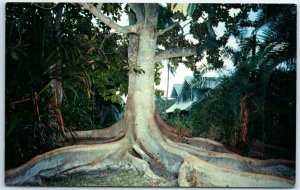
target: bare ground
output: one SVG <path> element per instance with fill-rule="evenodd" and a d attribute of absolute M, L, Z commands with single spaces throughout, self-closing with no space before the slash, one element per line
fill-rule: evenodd
<path fill-rule="evenodd" d="M 162 180 L 154 179 L 150 177 L 145 175 L 137 170 L 133 168 L 121 169 L 117 169 L 118 165 L 114 167 L 108 168 L 106 170 L 85 172 L 80 172 L 73 174 L 62 175 L 58 175 L 54 177 L 48 178 L 40 178 L 32 183 L 26 185 L 31 186 L 50 186 L 61 187 L 65 186 L 68 187 L 72 186 L 89 187 L 94 187 L 98 186 L 107 187 L 153 187 L 157 186 L 174 187 L 178 186 L 177 180 Z M 163 173 L 163 170 L 159 171 Z"/>

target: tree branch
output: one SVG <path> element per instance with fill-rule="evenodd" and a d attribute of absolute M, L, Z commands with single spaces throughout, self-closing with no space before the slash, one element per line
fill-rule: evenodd
<path fill-rule="evenodd" d="M 179 23 L 176 23 L 162 30 L 159 30 L 159 31 L 158 35 L 162 35 L 170 30 L 171 30 L 175 27 L 179 25 Z"/>
<path fill-rule="evenodd" d="M 158 62 L 162 60 L 167 59 L 178 57 L 184 57 L 193 55 L 198 54 L 198 55 L 205 51 L 210 49 L 214 49 L 218 47 L 215 41 L 211 40 L 199 45 L 199 44 L 195 46 L 188 48 L 178 48 L 168 49 L 160 52 L 156 54 L 155 58 L 155 62 Z"/>
<path fill-rule="evenodd" d="M 216 35 L 214 30 L 210 22 L 207 21 L 206 23 L 208 30 L 210 38 L 211 39 L 215 40 L 217 36 Z"/>
<path fill-rule="evenodd" d="M 162 60 L 167 59 L 178 57 L 182 57 L 194 55 L 198 52 L 196 52 L 196 47 L 191 47 L 193 48 L 175 48 L 169 49 L 162 51 L 155 56 L 155 62 L 158 62 Z"/>
<path fill-rule="evenodd" d="M 129 3 L 129 5 L 130 9 L 134 12 L 136 16 L 137 22 L 142 22 L 144 19 L 143 9 L 142 4 L 136 3 Z"/>
<path fill-rule="evenodd" d="M 111 28 L 115 30 L 116 32 L 125 34 L 130 33 L 135 33 L 138 31 L 140 24 L 141 23 L 134 24 L 136 25 L 122 26 L 118 24 L 108 17 L 104 15 L 101 11 L 102 3 L 99 3 L 97 7 L 96 8 L 93 4 L 85 3 L 79 3 L 82 7 L 89 11 L 95 16 L 101 20 L 99 21 L 101 21 Z"/>
<path fill-rule="evenodd" d="M 158 4 L 156 3 L 145 3 L 144 6 L 145 21 L 147 24 L 151 24 L 156 27 L 157 23 L 158 6 Z"/>

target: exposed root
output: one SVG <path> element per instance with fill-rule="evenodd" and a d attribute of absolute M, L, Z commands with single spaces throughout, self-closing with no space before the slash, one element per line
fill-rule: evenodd
<path fill-rule="evenodd" d="M 158 112 L 156 110 L 155 116 L 155 120 L 157 125 L 162 131 L 166 136 L 170 136 L 171 139 L 175 133 L 176 137 L 177 136 L 192 137 L 192 132 L 190 130 L 184 129 L 177 129 L 171 126 L 164 122 L 162 118 L 160 116 Z"/>
<path fill-rule="evenodd" d="M 17 168 L 9 170 L 5 172 L 5 181 L 7 185 L 20 185 L 28 183 L 33 183 L 37 178 L 41 177 L 50 177 L 59 174 L 69 173 L 81 171 L 85 171 L 94 170 L 105 167 L 119 160 L 121 156 L 117 154 L 125 150 L 129 146 L 128 142 L 125 138 L 121 140 L 113 143 L 110 143 L 108 147 L 106 144 L 101 145 L 77 145 L 65 147 L 57 149 L 51 151 L 35 157 L 26 163 Z"/>
<path fill-rule="evenodd" d="M 218 167 L 223 168 L 230 170 L 243 172 L 248 173 L 253 173 L 253 175 L 259 174 L 260 175 L 269 175 L 269 177 L 277 176 L 280 180 L 284 178 L 291 180 L 291 184 L 294 179 L 295 173 L 295 162 L 286 160 L 275 159 L 269 160 L 259 160 L 240 156 L 240 155 L 233 153 L 228 150 L 221 144 L 217 142 L 208 139 L 198 138 L 192 138 L 182 137 L 186 140 L 177 142 L 173 142 L 167 139 L 164 140 L 169 144 L 165 148 L 170 152 L 171 148 L 167 147 L 169 145 L 175 148 L 174 152 L 176 155 L 176 150 L 182 150 L 182 151 L 197 157 L 206 162 L 214 165 Z M 185 156 L 181 157 L 184 158 Z M 157 121 L 157 115 L 156 118 Z"/>
<path fill-rule="evenodd" d="M 180 186 L 189 186 L 212 187 L 293 187 L 293 182 L 285 179 L 272 176 L 252 173 L 238 171 L 234 170 L 230 170 L 226 168 L 219 167 L 196 158 L 192 156 L 188 156 L 185 161 L 180 168 L 178 182 Z"/>
<path fill-rule="evenodd" d="M 179 186 L 203 186 L 208 187 L 212 186 L 221 187 L 228 187 L 226 186 L 235 187 L 292 187 L 294 183 L 294 179 L 289 180 L 284 176 L 280 177 L 285 172 L 281 170 L 280 164 L 287 164 L 288 161 L 273 160 L 265 161 L 255 163 L 255 159 L 251 159 L 254 163 L 253 170 L 251 165 L 247 165 L 247 163 L 243 161 L 238 158 L 234 159 L 234 154 L 230 160 L 220 156 L 214 160 L 215 156 L 202 156 L 206 153 L 203 150 L 203 155 L 197 156 L 197 157 L 192 154 L 190 154 L 187 148 L 183 150 L 177 147 L 172 146 L 167 149 L 174 154 L 180 155 L 184 160 L 183 164 L 180 167 L 178 174 L 178 182 Z M 285 168 L 289 174 L 293 173 L 293 168 Z M 271 164 L 269 169 L 266 165 Z M 221 154 L 225 154 L 223 153 L 216 153 L 216 155 Z M 171 143 L 177 144 L 171 141 L 167 142 Z M 276 166 L 278 170 L 276 172 Z M 240 182 L 236 182 L 237 179 Z M 254 185 L 252 184 L 258 182 Z M 185 168 L 188 166 L 188 169 Z M 246 160 L 249 158 L 245 158 Z M 218 160 L 219 162 L 215 161 Z M 201 179 L 204 178 L 205 180 Z"/>
<path fill-rule="evenodd" d="M 110 127 L 101 129 L 97 129 L 85 131 L 77 131 L 69 133 L 66 134 L 66 138 L 69 142 L 86 141 L 84 142 L 91 141 L 98 141 L 101 143 L 105 143 L 114 141 L 114 139 L 118 139 L 122 138 L 125 134 L 126 129 L 124 125 L 123 120 L 121 120 Z"/>
<path fill-rule="evenodd" d="M 137 143 L 134 143 L 132 148 L 133 148 L 134 151 L 139 155 L 141 159 L 148 161 L 150 161 L 152 158 L 143 151 Z"/>
<path fill-rule="evenodd" d="M 133 148 L 135 151 L 140 157 L 141 158 L 149 163 L 149 166 L 153 172 L 154 173 L 158 176 L 163 177 L 161 178 L 171 181 L 169 180 L 174 180 L 174 175 L 166 169 L 165 165 L 157 158 L 153 157 L 152 155 L 150 156 L 140 148 L 138 144 L 134 144 L 133 147 Z"/>
<path fill-rule="evenodd" d="M 203 148 L 195 147 L 187 144 L 177 143 L 167 139 L 161 140 L 157 138 L 152 141 L 159 141 L 160 146 L 174 156 L 178 156 L 182 158 L 185 163 L 187 159 L 193 158 L 194 162 L 193 162 L 192 166 L 197 165 L 201 165 L 198 167 L 209 167 L 214 166 L 215 171 L 211 173 L 217 172 L 219 168 L 223 172 L 228 172 L 232 174 L 232 179 L 240 178 L 236 176 L 243 176 L 244 182 L 249 177 L 249 181 L 243 185 L 239 184 L 240 183 L 235 184 L 234 181 L 229 181 L 227 185 L 232 186 L 240 186 L 244 187 L 247 186 L 251 186 L 251 183 L 259 178 L 262 183 L 258 183 L 257 186 L 266 187 L 270 186 L 275 186 L 279 187 L 284 186 L 292 186 L 294 182 L 294 175 L 295 170 L 293 161 L 281 160 L 258 160 L 250 158 L 243 157 L 239 155 L 230 152 L 226 153 L 210 151 Z M 221 147 L 221 145 L 215 142 L 211 141 L 208 143 Z M 160 136 L 154 133 L 155 137 Z M 211 174 L 212 180 L 214 179 L 212 174 Z M 226 185 L 222 186 L 226 188 Z M 178 175 L 181 173 L 179 171 Z M 273 185 L 268 184 L 273 183 Z M 206 163 L 205 165 L 202 163 Z"/>
<path fill-rule="evenodd" d="M 293 180 L 295 173 L 295 162 L 293 161 L 277 159 L 265 160 L 260 160 L 251 158 L 243 157 L 237 154 L 228 152 L 224 153 L 216 152 L 197 147 L 195 147 L 185 144 L 179 143 L 175 143 L 171 141 L 167 141 L 171 146 L 177 149 L 184 151 L 205 161 L 218 166 L 230 169 L 235 170 L 246 172 L 250 172 L 271 175 L 285 178 Z"/>
<path fill-rule="evenodd" d="M 165 182 L 166 180 L 166 179 L 155 174 L 150 168 L 150 166 L 148 162 L 142 159 L 135 157 L 129 153 L 127 151 L 126 156 L 131 162 L 130 163 L 135 167 L 138 172 L 143 174 L 153 179 L 158 181 Z"/>
<path fill-rule="evenodd" d="M 186 138 L 186 144 L 188 144 L 195 147 L 204 148 L 204 149 L 213 151 L 218 152 L 231 152 L 225 148 L 222 144 L 212 140 L 198 137 L 194 137 L 192 138 Z"/>
<path fill-rule="evenodd" d="M 56 175 L 76 173 L 81 171 L 104 170 L 109 167 L 116 169 L 124 167 L 130 169 L 134 168 L 140 173 L 164 184 L 167 181 L 174 181 L 170 185 L 189 186 L 203 186 L 208 187 L 212 186 L 223 187 L 291 187 L 294 183 L 295 170 L 293 161 L 279 160 L 260 160 L 243 157 L 229 151 L 221 144 L 210 140 L 199 138 L 185 138 L 187 143 L 174 142 L 166 137 L 159 129 L 154 119 L 149 121 L 149 127 L 145 129 L 136 128 L 126 131 L 126 137 L 119 139 L 113 139 L 116 141 L 112 143 L 108 137 L 110 144 L 100 144 L 78 145 L 70 146 L 54 150 L 36 157 L 18 168 L 6 171 L 6 185 L 20 185 L 32 182 L 40 177 L 54 177 Z M 91 142 L 92 142 L 100 136 L 94 135 Z"/>
<path fill-rule="evenodd" d="M 104 144 L 112 142 L 115 142 L 121 139 L 125 136 L 125 133 L 123 132 L 121 132 L 118 136 L 109 138 L 102 138 L 98 137 L 98 138 L 85 139 L 83 138 L 75 140 L 77 141 L 72 141 L 64 142 L 64 146 L 74 145 L 83 144 Z"/>

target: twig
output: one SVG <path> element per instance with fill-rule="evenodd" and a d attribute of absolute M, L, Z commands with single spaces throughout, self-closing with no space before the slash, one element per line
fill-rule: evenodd
<path fill-rule="evenodd" d="M 13 107 L 14 107 L 15 104 L 17 104 L 25 102 L 31 100 L 31 98 L 27 98 L 22 100 L 12 102 L 10 103 L 12 108 Z"/>
<path fill-rule="evenodd" d="M 164 29 L 159 31 L 158 35 L 162 35 L 170 30 L 171 30 L 175 27 L 179 25 L 179 23 L 178 22 Z"/>
<path fill-rule="evenodd" d="M 42 9 L 49 10 L 50 10 L 56 7 L 58 4 L 54 3 L 55 4 L 51 7 L 44 7 L 39 5 L 35 3 L 31 3 L 34 5 Z"/>

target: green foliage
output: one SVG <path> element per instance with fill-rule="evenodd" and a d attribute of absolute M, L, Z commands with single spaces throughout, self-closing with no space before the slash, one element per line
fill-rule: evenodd
<path fill-rule="evenodd" d="M 239 99 L 241 95 L 241 89 L 242 87 L 239 81 L 235 81 L 231 78 L 227 77 L 222 80 L 221 84 L 211 91 L 209 96 L 201 102 L 195 105 L 190 111 L 189 117 L 193 118 L 192 123 L 192 129 L 194 134 L 198 136 L 204 137 L 208 137 L 212 131 L 217 131 L 218 133 L 214 135 L 214 140 L 217 140 L 221 142 L 225 142 L 234 147 L 238 137 L 239 117 Z"/>
<path fill-rule="evenodd" d="M 60 35 L 54 36 L 54 16 L 59 7 L 52 4 L 8 3 L 6 9 L 6 26 L 7 30 L 6 37 L 6 137 L 6 168 L 11 168 L 19 165 L 33 156 L 57 147 L 64 139 L 63 128 L 66 132 L 74 130 L 86 130 L 105 127 L 111 125 L 122 117 L 123 105 L 122 95 L 127 93 L 127 71 L 123 68 L 127 63 L 127 43 L 122 37 L 110 34 L 110 29 L 97 21 L 103 32 L 99 33 L 99 28 L 92 23 L 92 15 L 87 11 L 71 4 L 63 4 L 64 12 L 61 18 Z M 119 19 L 120 4 L 104 4 L 105 14 L 111 14 L 113 19 Z M 56 108 L 51 110 L 51 100 L 57 100 L 62 97 L 61 105 L 55 104 Z M 51 116 L 62 119 L 63 124 L 54 125 Z M 62 62 L 59 69 L 57 62 Z M 49 10 L 44 8 L 50 6 Z M 61 51 L 57 51 L 58 47 Z"/>
<path fill-rule="evenodd" d="M 173 14 L 171 10 L 170 12 L 170 9 L 167 9 L 161 6 L 159 6 L 159 11 L 158 9 L 159 14 L 158 21 L 158 29 L 162 29 L 172 25 L 174 24 L 174 21 L 171 19 Z"/>
<path fill-rule="evenodd" d="M 155 79 L 155 84 L 158 85 L 159 85 L 161 81 L 160 74 L 161 74 L 160 71 L 163 67 L 162 63 L 158 62 L 160 63 L 156 63 L 155 66 L 154 77 L 155 77 L 154 81 Z"/>
<path fill-rule="evenodd" d="M 195 8 L 196 5 L 191 3 L 171 3 L 169 6 L 173 13 L 175 13 L 179 11 L 181 13 L 185 16 L 192 16 L 193 12 L 194 12 Z"/>
<path fill-rule="evenodd" d="M 175 109 L 173 113 L 168 116 L 164 117 L 164 119 L 166 119 L 169 124 L 178 129 L 182 129 L 184 128 L 189 129 L 193 129 L 192 124 L 193 124 L 189 117 L 188 118 L 187 113 L 182 113 L 179 109 Z"/>
<path fill-rule="evenodd" d="M 188 115 L 180 115 L 176 110 L 170 118 L 164 117 L 167 122 L 177 127 L 182 127 L 191 129 L 196 136 L 205 137 L 213 139 L 224 143 L 231 148 L 236 149 L 240 146 L 241 123 L 241 100 L 245 95 L 249 95 L 247 103 L 249 118 L 247 137 L 247 142 L 256 141 L 276 145 L 287 148 L 290 154 L 287 157 L 293 158 L 295 151 L 295 135 L 296 117 L 295 90 L 296 74 L 295 70 L 296 62 L 296 48 L 295 44 L 296 40 L 295 26 L 296 22 L 296 11 L 294 5 L 285 5 L 281 7 L 272 5 L 259 5 L 258 7 L 252 6 L 241 6 L 242 10 L 236 22 L 238 31 L 230 27 L 230 22 L 225 22 L 232 34 L 237 35 L 239 48 L 235 50 L 225 46 L 221 49 L 220 53 L 231 59 L 236 67 L 234 73 L 230 76 L 226 76 L 221 79 L 221 84 L 211 91 L 207 98 L 193 106 Z M 257 21 L 249 21 L 247 14 L 245 15 L 243 11 L 252 9 L 255 10 L 262 10 Z M 222 66 L 218 56 L 209 56 L 207 59 L 217 68 Z M 254 31 L 250 36 L 246 36 L 242 31 L 245 26 L 251 26 L 256 27 Z M 205 29 L 205 25 L 194 24 L 199 26 L 195 32 L 200 28 Z M 247 146 L 245 146 L 241 153 L 247 154 Z M 217 10 L 217 7 L 205 7 L 209 10 Z M 257 34 L 259 30 L 263 31 L 261 36 Z M 197 10 L 194 14 L 201 16 Z M 197 7 L 199 10 L 204 7 Z M 273 12 L 271 7 L 275 7 Z"/>
<path fill-rule="evenodd" d="M 6 97 L 6 148 L 7 152 L 6 157 L 7 162 L 6 167 L 13 167 L 32 157 L 32 155 L 51 149 L 56 146 L 56 142 L 62 137 L 62 130 L 59 128 L 53 128 L 49 127 L 49 101 L 54 95 L 54 88 L 59 86 L 50 85 L 54 78 L 58 78 L 55 71 L 55 64 L 59 59 L 54 56 L 56 43 L 46 44 L 52 36 L 47 34 L 43 18 L 43 11 L 33 4 L 21 4 L 9 3 L 7 6 L 6 26 L 8 30 L 6 34 L 6 89 L 5 93 Z M 58 98 L 57 93 L 55 98 Z"/>
<path fill-rule="evenodd" d="M 130 73 L 145 74 L 145 71 L 144 70 L 140 68 L 140 66 L 132 64 L 132 65 L 127 66 L 127 65 L 123 67 L 128 70 L 129 74 Z"/>
<path fill-rule="evenodd" d="M 197 73 L 202 73 L 201 68 L 196 68 L 196 63 L 203 59 L 207 59 L 208 64 L 217 69 L 223 67 L 223 59 L 221 59 L 222 51 L 219 51 L 223 48 L 226 48 L 226 43 L 231 35 L 237 36 L 241 33 L 239 29 L 243 21 L 249 23 L 248 16 L 248 12 L 251 10 L 257 10 L 261 5 L 229 4 L 181 4 L 175 3 L 173 4 L 168 4 L 168 8 L 164 10 L 164 8 L 160 7 L 159 23 L 159 27 L 165 28 L 171 25 L 175 22 L 181 23 L 185 22 L 185 24 L 175 26 L 174 28 L 158 38 L 158 44 L 164 46 L 167 50 L 168 48 L 187 47 L 192 47 L 196 46 L 197 51 L 197 55 L 186 57 L 187 61 L 182 60 L 182 58 L 173 58 L 169 60 L 172 64 L 172 66 L 176 68 L 180 62 L 183 63 Z M 217 27 L 220 22 L 224 22 L 226 27 L 224 35 L 218 38 L 212 27 Z M 231 8 L 240 9 L 242 10 L 234 17 L 229 16 L 229 11 Z M 196 44 L 186 39 L 186 35 L 190 35 L 199 42 Z M 190 29 L 189 33 L 184 32 L 188 25 Z M 189 16 L 184 16 L 186 10 Z M 173 22 L 169 21 L 170 17 L 172 17 Z"/>
<path fill-rule="evenodd" d="M 68 60 L 69 64 L 66 73 L 72 71 L 71 73 L 65 76 L 65 87 L 68 89 L 70 97 L 75 97 L 71 95 L 75 93 L 77 98 L 70 102 L 69 100 L 64 106 L 64 110 L 70 110 L 65 115 L 67 122 L 81 130 L 95 128 L 101 128 L 109 125 L 120 119 L 120 118 L 113 115 L 122 113 L 122 107 L 123 101 L 121 97 L 122 95 L 127 93 L 127 72 L 126 68 L 127 64 L 127 44 L 125 40 L 118 35 L 110 34 L 108 29 L 104 26 L 102 34 L 98 32 L 98 28 L 91 25 L 89 29 L 83 30 L 78 26 L 80 30 L 79 36 L 74 36 L 74 40 L 78 47 L 80 47 L 80 53 L 77 57 L 77 60 Z M 120 48 L 116 42 L 123 44 Z M 74 15 L 70 15 L 70 19 L 74 19 Z M 67 44 L 71 42 L 69 39 L 66 39 Z M 81 118 L 80 122 L 74 118 Z M 108 110 L 104 112 L 101 110 Z"/>
<path fill-rule="evenodd" d="M 163 90 L 155 89 L 155 96 L 158 97 L 163 97 L 164 95 L 164 91 Z"/>
<path fill-rule="evenodd" d="M 157 91 L 161 93 L 157 93 L 155 101 L 156 105 L 156 108 L 157 110 L 164 119 L 165 119 L 165 109 L 168 108 L 176 102 L 173 100 L 165 99 L 162 95 L 161 91 Z"/>

